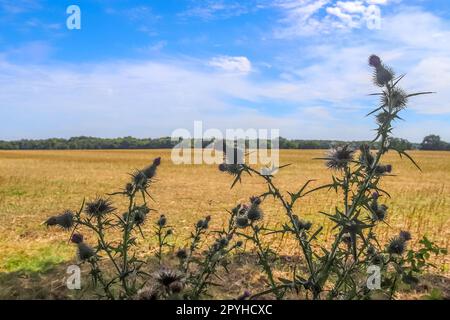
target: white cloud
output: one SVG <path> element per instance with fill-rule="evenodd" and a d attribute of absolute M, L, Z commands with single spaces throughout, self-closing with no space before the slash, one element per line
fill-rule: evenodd
<path fill-rule="evenodd" d="M 208 63 L 211 66 L 218 68 L 227 72 L 246 74 L 250 73 L 252 69 L 251 61 L 246 57 L 242 56 L 231 57 L 233 56 L 219 56 L 211 59 Z"/>
<path fill-rule="evenodd" d="M 282 26 L 276 29 L 275 34 L 276 38 L 292 38 L 300 36 L 311 36 L 321 34 L 326 34 L 341 30 L 347 31 L 356 28 L 360 28 L 366 26 L 368 21 L 373 13 L 372 6 L 382 6 L 388 4 L 388 0 L 367 0 L 345 1 L 323 0 L 279 0 L 274 4 L 284 13 L 284 18 L 281 20 Z M 401 0 L 390 0 L 390 2 L 398 2 Z"/>

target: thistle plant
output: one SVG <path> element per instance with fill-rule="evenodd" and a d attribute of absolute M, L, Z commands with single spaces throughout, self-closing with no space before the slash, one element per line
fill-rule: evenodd
<path fill-rule="evenodd" d="M 389 210 L 387 205 L 379 203 L 382 197 L 390 198 L 389 193 L 380 187 L 380 182 L 394 170 L 391 164 L 383 163 L 383 156 L 390 151 L 396 151 L 401 157 L 405 156 L 420 170 L 417 164 L 404 150 L 398 149 L 390 145 L 395 120 L 400 119 L 399 115 L 406 107 L 409 98 L 420 95 L 430 94 L 431 92 L 408 94 L 398 86 L 404 76 L 396 77 L 392 69 L 384 64 L 378 56 L 373 55 L 369 59 L 369 64 L 374 70 L 374 84 L 382 89 L 380 93 L 372 94 L 380 97 L 381 105 L 367 115 L 375 115 L 377 127 L 375 136 L 370 144 L 359 146 L 345 145 L 332 147 L 323 159 L 326 167 L 332 171 L 332 182 L 315 188 L 310 188 L 312 180 L 307 182 L 295 192 L 282 193 L 275 184 L 273 175 L 265 175 L 245 164 L 225 162 L 219 166 L 219 170 L 234 176 L 232 187 L 241 180 L 244 174 L 257 176 L 264 180 L 268 189 L 260 198 L 272 197 L 280 202 L 286 213 L 288 221 L 278 233 L 285 235 L 292 235 L 296 240 L 302 253 L 307 268 L 303 275 L 298 275 L 295 270 L 292 279 L 281 279 L 276 283 L 267 260 L 267 250 L 260 247 L 260 230 L 245 218 L 238 222 L 244 226 L 250 225 L 253 229 L 253 236 L 243 235 L 248 239 L 252 240 L 259 250 L 260 262 L 267 275 L 270 288 L 266 291 L 254 295 L 253 298 L 271 293 L 279 300 L 287 290 L 305 291 L 305 296 L 315 299 L 327 298 L 331 299 L 338 298 L 356 299 L 368 296 L 371 293 L 360 289 L 365 287 L 365 283 L 358 283 L 356 275 L 364 274 L 368 267 L 376 262 L 382 263 L 384 267 L 394 265 L 396 272 L 396 277 L 407 272 L 420 272 L 417 268 L 405 269 L 403 255 L 408 242 L 411 237 L 408 232 L 404 232 L 391 240 L 385 248 L 381 247 L 376 236 L 376 227 L 381 223 L 385 223 Z M 300 199 L 321 189 L 333 190 L 342 197 L 341 203 L 336 208 L 334 212 L 322 212 L 332 223 L 336 232 L 330 248 L 315 242 L 323 227 L 313 228 L 313 224 L 301 220 L 294 211 L 294 206 Z M 395 283 L 388 289 L 388 295 L 392 298 L 395 287 Z M 431 245 L 435 253 L 441 253 L 440 249 Z M 414 250 L 409 252 L 409 257 L 415 256 Z"/>
<path fill-rule="evenodd" d="M 70 240 L 78 246 L 78 255 L 81 262 L 88 262 L 91 266 L 91 274 L 94 284 L 101 283 L 104 292 L 104 296 L 110 299 L 123 298 L 129 298 L 135 295 L 140 288 L 140 282 L 138 278 L 146 275 L 142 268 L 147 263 L 136 256 L 137 234 L 144 236 L 141 226 L 146 222 L 148 216 L 153 209 L 148 207 L 149 189 L 154 178 L 161 159 L 157 158 L 148 166 L 141 170 L 136 170 L 131 176 L 131 181 L 125 185 L 124 189 L 109 195 L 126 197 L 128 210 L 122 214 L 118 213 L 110 198 L 98 197 L 90 201 L 84 201 L 77 213 L 67 210 L 59 215 L 51 217 L 45 222 L 49 226 L 60 226 L 66 230 L 72 229 Z M 84 241 L 84 236 L 79 232 L 81 228 L 96 236 L 97 244 L 91 246 Z M 113 231 L 120 231 L 121 241 L 109 240 Z M 105 255 L 113 269 L 112 276 L 107 263 L 100 264 Z M 140 195 L 143 199 L 139 202 Z"/>
<path fill-rule="evenodd" d="M 173 235 L 173 231 L 171 227 L 167 225 L 167 219 L 165 215 L 161 215 L 155 224 L 155 235 L 157 239 L 158 243 L 158 251 L 156 252 L 156 256 L 160 265 L 161 265 L 163 253 L 163 248 L 166 246 L 170 248 L 174 247 L 169 243 L 168 239 Z"/>
<path fill-rule="evenodd" d="M 139 239 L 147 237 L 142 227 L 155 209 L 150 207 L 151 190 L 161 159 L 157 158 L 148 166 L 131 174 L 131 180 L 118 192 L 84 201 L 78 211 L 67 210 L 50 218 L 44 223 L 48 226 L 57 226 L 66 231 L 71 231 L 70 240 L 77 248 L 79 262 L 90 265 L 90 275 L 94 285 L 102 290 L 102 297 L 109 299 L 201 299 L 209 296 L 211 287 L 220 285 L 220 272 L 227 271 L 233 254 L 246 243 L 257 253 L 257 262 L 267 279 L 267 289 L 252 294 L 246 290 L 238 299 L 254 299 L 264 296 L 283 300 L 288 293 L 299 294 L 308 299 L 368 299 L 380 294 L 394 300 L 400 283 L 413 284 L 419 281 L 418 275 L 432 265 L 427 261 L 432 254 L 445 254 L 446 250 L 438 247 L 425 237 L 419 241 L 421 248 L 414 250 L 410 243 L 414 236 L 406 230 L 393 235 L 387 243 L 380 243 L 377 234 L 378 228 L 396 214 L 389 207 L 390 195 L 380 184 L 397 169 L 385 161 L 384 157 L 390 150 L 408 159 L 420 170 L 419 166 L 404 150 L 391 145 L 393 125 L 407 105 L 409 98 L 431 92 L 408 94 L 398 86 L 404 75 L 396 77 L 392 69 L 384 64 L 378 56 L 369 57 L 369 65 L 374 69 L 374 84 L 382 90 L 372 95 L 380 97 L 380 105 L 367 115 L 375 117 L 376 133 L 372 142 L 361 145 L 335 145 L 320 159 L 332 175 L 331 182 L 324 185 L 314 186 L 315 180 L 309 180 L 296 190 L 285 193 L 277 186 L 275 176 L 266 173 L 284 169 L 287 165 L 261 172 L 244 163 L 244 154 L 235 144 L 233 155 L 224 154 L 224 162 L 218 169 L 233 176 L 232 188 L 246 176 L 258 177 L 266 185 L 266 192 L 251 196 L 246 203 L 240 203 L 228 212 L 228 220 L 220 230 L 210 229 L 211 216 L 207 215 L 195 223 L 187 244 L 175 252 L 177 264 L 165 258 L 165 247 L 174 248 L 170 241 L 173 231 L 165 215 L 159 215 L 153 228 L 156 245 L 157 270 L 149 260 L 140 259 L 146 252 L 140 252 Z M 301 201 L 321 190 L 334 191 L 340 199 L 333 212 L 319 212 L 330 220 L 333 232 L 331 242 L 323 243 L 319 239 L 324 227 L 313 224 L 301 215 Z M 274 248 L 272 238 L 278 235 L 293 240 L 302 258 L 292 268 L 292 274 L 287 278 L 277 277 L 277 263 L 281 254 Z M 273 198 L 284 210 L 285 220 L 281 227 L 269 228 L 262 208 L 268 198 Z M 379 268 L 383 280 L 379 289 L 370 291 L 367 286 L 367 271 L 374 266 Z M 128 210 L 120 214 L 112 197 L 122 197 Z"/>

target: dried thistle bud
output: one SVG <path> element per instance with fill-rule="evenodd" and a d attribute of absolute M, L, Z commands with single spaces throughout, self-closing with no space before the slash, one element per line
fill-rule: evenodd
<path fill-rule="evenodd" d="M 240 216 L 236 217 L 235 221 L 238 228 L 245 228 L 249 226 L 249 219 L 244 215 L 245 216 Z"/>
<path fill-rule="evenodd" d="M 374 254 L 371 258 L 371 262 L 376 265 L 379 265 L 384 264 L 384 260 L 382 255 L 380 254 Z"/>
<path fill-rule="evenodd" d="M 161 157 L 157 157 L 159 158 L 155 158 L 153 162 L 153 165 L 158 166 L 161 164 Z"/>
<path fill-rule="evenodd" d="M 382 175 L 393 172 L 392 171 L 392 165 L 378 165 L 375 169 L 375 173 L 379 175 Z"/>
<path fill-rule="evenodd" d="M 251 221 L 258 221 L 262 219 L 263 217 L 263 213 L 261 209 L 258 205 L 252 204 L 248 210 L 247 213 L 247 218 Z"/>
<path fill-rule="evenodd" d="M 406 92 L 399 88 L 395 87 L 396 88 L 392 88 L 391 92 L 390 97 L 385 95 L 382 96 L 382 105 L 391 106 L 395 109 L 399 110 L 405 108 L 408 102 L 408 96 Z"/>
<path fill-rule="evenodd" d="M 78 249 L 78 255 L 80 259 L 81 260 L 83 261 L 88 260 L 93 257 L 95 256 L 95 251 L 89 246 L 83 242 L 79 242 L 81 243 L 77 243 Z"/>
<path fill-rule="evenodd" d="M 67 230 L 71 228 L 73 226 L 74 222 L 74 215 L 71 211 L 67 210 L 62 213 L 62 214 L 55 216 L 53 216 L 46 220 L 45 223 L 48 226 L 55 226 L 57 225 Z"/>
<path fill-rule="evenodd" d="M 374 83 L 379 86 L 382 87 L 388 84 L 394 77 L 394 73 L 392 69 L 388 67 L 383 65 L 383 64 L 379 58 L 373 58 L 372 61 L 374 69 L 375 67 L 374 79 Z"/>
<path fill-rule="evenodd" d="M 338 170 L 342 170 L 353 160 L 354 150 L 350 148 L 349 144 L 344 146 L 340 146 L 331 148 L 328 152 L 327 156 L 325 159 L 327 160 L 326 165 L 329 169 Z"/>
<path fill-rule="evenodd" d="M 231 164 L 223 163 L 219 165 L 219 169 L 221 172 L 225 172 L 230 174 L 233 175 L 239 175 L 243 169 L 244 168 L 242 164 Z"/>
<path fill-rule="evenodd" d="M 373 201 L 371 205 L 372 216 L 372 220 L 375 221 L 383 221 L 386 219 L 388 207 L 385 205 L 384 204 L 380 205 L 376 202 L 378 201 Z"/>
<path fill-rule="evenodd" d="M 108 199 L 106 199 L 99 197 L 94 200 L 90 202 L 87 202 L 86 205 L 85 212 L 89 215 L 95 217 L 102 217 L 116 210 L 117 209 L 112 206 L 112 202 Z"/>
<path fill-rule="evenodd" d="M 381 62 L 382 64 L 380 57 L 379 57 L 376 55 L 371 55 L 369 58 L 369 65 L 375 68 L 379 67 L 380 65 L 381 67 Z"/>
<path fill-rule="evenodd" d="M 183 277 L 180 273 L 176 271 L 171 269 L 163 268 L 158 271 L 154 276 L 157 282 L 161 285 L 167 288 L 169 288 L 172 283 L 180 281 L 184 278 Z"/>
<path fill-rule="evenodd" d="M 208 216 L 204 219 L 201 219 L 197 222 L 196 227 L 199 229 L 204 229 L 204 230 L 208 229 L 209 225 L 209 222 L 211 218 L 212 217 Z"/>
<path fill-rule="evenodd" d="M 161 215 L 157 222 L 157 224 L 159 227 L 163 227 L 165 226 L 167 222 L 167 217 L 166 219 L 165 215 Z"/>
<path fill-rule="evenodd" d="M 407 242 L 408 241 L 412 240 L 412 237 L 410 232 L 408 231 L 401 231 L 399 235 L 400 238 Z"/>
<path fill-rule="evenodd" d="M 82 243 L 84 238 L 82 234 L 78 233 L 74 233 L 71 238 L 71 242 L 72 242 L 76 244 Z"/>
<path fill-rule="evenodd" d="M 403 238 L 399 237 L 394 237 L 396 238 L 391 239 L 388 245 L 387 249 L 388 253 L 392 254 L 401 255 L 404 253 L 406 246 L 406 242 Z"/>
<path fill-rule="evenodd" d="M 183 260 L 187 258 L 188 257 L 188 253 L 186 249 L 184 248 L 182 248 L 177 251 L 176 256 L 178 259 Z"/>
<path fill-rule="evenodd" d="M 312 223 L 308 221 L 301 220 L 297 215 L 293 215 L 293 221 L 295 225 L 299 231 L 308 231 L 312 227 Z"/>

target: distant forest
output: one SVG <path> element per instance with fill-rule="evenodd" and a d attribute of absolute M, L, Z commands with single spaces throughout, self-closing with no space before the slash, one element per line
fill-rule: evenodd
<path fill-rule="evenodd" d="M 165 137 L 153 139 L 149 138 L 140 139 L 131 137 L 115 138 L 101 138 L 80 136 L 67 139 L 56 138 L 37 140 L 28 140 L 26 139 L 14 141 L 0 141 L 0 150 L 75 150 L 86 149 L 90 150 L 95 149 L 168 149 L 172 148 L 183 140 L 174 141 L 169 137 Z M 359 145 L 363 143 L 367 143 L 367 141 L 351 141 L 319 140 L 291 140 L 280 137 L 279 146 L 280 149 L 325 149 L 329 148 L 333 145 L 346 144 Z M 440 136 L 434 135 L 429 135 L 423 139 L 423 143 L 412 143 L 404 139 L 395 138 L 390 141 L 397 147 L 404 150 L 411 150 L 415 149 L 426 150 L 450 150 L 450 144 L 441 140 Z M 203 147 L 209 145 L 212 141 L 203 140 L 201 143 Z"/>

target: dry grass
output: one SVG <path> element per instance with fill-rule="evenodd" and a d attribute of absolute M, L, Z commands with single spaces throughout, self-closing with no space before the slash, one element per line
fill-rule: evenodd
<path fill-rule="evenodd" d="M 153 150 L 117 151 L 0 151 L 0 272 L 25 271 L 42 271 L 62 261 L 70 259 L 74 256 L 73 248 L 67 245 L 67 233 L 48 230 L 41 224 L 47 216 L 69 208 L 77 211 L 84 197 L 89 198 L 116 190 L 128 180 L 127 173 L 148 164 L 155 156 L 163 156 L 157 182 L 152 187 L 156 210 L 167 215 L 175 227 L 178 244 L 184 242 L 195 221 L 206 214 L 212 214 L 213 227 L 221 226 L 226 217 L 225 209 L 230 209 L 240 200 L 265 191 L 265 186 L 259 179 L 247 177 L 242 184 L 230 191 L 231 177 L 219 172 L 216 166 L 199 165 L 191 166 L 185 165 L 177 166 L 170 163 L 170 150 Z M 387 201 L 390 208 L 389 225 L 381 227 L 380 233 L 383 241 L 403 228 L 410 230 L 416 238 L 425 234 L 442 246 L 448 248 L 449 236 L 450 202 L 450 152 L 412 152 L 413 156 L 424 170 L 421 174 L 411 163 L 393 154 L 387 156 L 386 161 L 393 164 L 396 177 L 387 177 L 382 186 L 391 193 L 392 199 Z M 323 151 L 302 151 L 281 151 L 281 164 L 293 164 L 276 175 L 276 181 L 282 190 L 294 191 L 309 179 L 316 179 L 315 186 L 330 182 L 331 173 L 325 169 L 322 162 L 312 159 L 323 155 Z M 316 223 L 329 225 L 319 211 L 333 211 L 337 196 L 332 192 L 321 192 L 301 200 L 296 208 L 298 214 Z M 264 203 L 265 219 L 272 225 L 286 221 L 282 209 L 269 200 Z M 448 257 L 440 257 L 437 261 L 442 272 L 447 273 Z M 288 253 L 295 249 L 288 243 L 274 242 Z M 329 238 L 332 231 L 326 226 L 323 236 Z"/>

